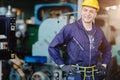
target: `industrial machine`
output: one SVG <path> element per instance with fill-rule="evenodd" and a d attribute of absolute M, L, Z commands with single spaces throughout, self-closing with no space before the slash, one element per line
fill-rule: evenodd
<path fill-rule="evenodd" d="M 72 12 L 76 12 L 77 10 L 77 5 L 73 3 L 69 3 L 62 2 L 60 3 L 43 4 L 39 4 L 35 5 L 34 11 L 35 9 L 34 13 L 35 21 L 35 24 L 41 25 L 39 24 L 42 23 L 45 19 L 49 18 L 53 18 L 58 17 L 61 15 L 65 13 Z M 77 15 L 75 14 L 71 14 L 73 15 L 77 17 Z"/>

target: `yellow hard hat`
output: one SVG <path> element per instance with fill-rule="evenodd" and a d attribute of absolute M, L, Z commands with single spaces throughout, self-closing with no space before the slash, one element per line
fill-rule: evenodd
<path fill-rule="evenodd" d="M 89 6 L 97 9 L 98 12 L 100 8 L 98 2 L 98 1 L 99 0 L 84 0 L 82 4 L 82 8 L 84 6 Z"/>

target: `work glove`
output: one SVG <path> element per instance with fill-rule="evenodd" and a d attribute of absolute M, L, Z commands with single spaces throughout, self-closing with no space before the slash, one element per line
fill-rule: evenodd
<path fill-rule="evenodd" d="M 105 78 L 107 74 L 107 71 L 105 67 L 101 65 L 99 65 L 97 66 L 98 72 L 98 76 L 101 77 Z"/>
<path fill-rule="evenodd" d="M 67 74 L 70 73 L 75 73 L 76 71 L 75 67 L 73 67 L 70 65 L 65 65 L 61 68 L 62 70 L 63 71 L 67 73 Z"/>

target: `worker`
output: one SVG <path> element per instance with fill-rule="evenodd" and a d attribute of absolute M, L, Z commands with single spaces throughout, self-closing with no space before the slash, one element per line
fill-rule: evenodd
<path fill-rule="evenodd" d="M 72 23 L 65 25 L 60 31 L 54 38 L 51 42 L 48 48 L 48 50 L 52 60 L 61 68 L 61 70 L 67 73 L 71 73 L 68 75 L 67 74 L 66 80 L 101 80 L 98 75 L 99 72 L 97 72 L 96 67 L 98 63 L 100 55 L 102 54 L 101 66 L 103 71 L 108 67 L 111 59 L 111 47 L 105 36 L 103 32 L 94 22 L 95 19 L 99 10 L 100 10 L 99 4 L 97 0 L 84 0 L 81 5 L 82 7 L 81 14 L 81 18 L 78 20 Z M 66 50 L 69 58 L 68 59 L 67 64 L 66 62 L 61 55 L 61 51 L 60 50 L 62 45 L 65 46 L 66 46 Z M 101 52 L 100 47 L 103 43 L 104 47 L 104 51 L 102 51 Z M 78 75 L 79 72 L 79 77 Z M 78 70 L 80 71 L 77 71 Z"/>

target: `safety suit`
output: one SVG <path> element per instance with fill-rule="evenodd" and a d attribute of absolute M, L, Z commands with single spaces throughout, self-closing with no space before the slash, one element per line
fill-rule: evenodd
<path fill-rule="evenodd" d="M 71 65 L 77 64 L 81 66 L 89 66 L 96 65 L 98 60 L 99 55 L 100 57 L 101 51 L 100 52 L 99 48 L 102 43 L 104 44 L 106 49 L 105 48 L 105 52 L 102 60 L 102 64 L 109 64 L 111 57 L 111 48 L 107 40 L 104 35 L 103 31 L 97 26 L 93 23 L 92 29 L 91 33 L 92 37 L 90 40 L 89 36 L 85 30 L 83 26 L 82 21 L 80 18 L 79 20 L 73 23 L 65 25 L 55 37 L 50 44 L 48 49 L 49 51 L 49 53 L 52 59 L 55 63 L 59 65 L 64 64 L 66 64 L 63 62 L 65 62 L 61 56 L 60 52 L 59 47 L 60 46 L 65 44 L 66 46 L 67 52 L 69 57 L 68 64 Z"/>

